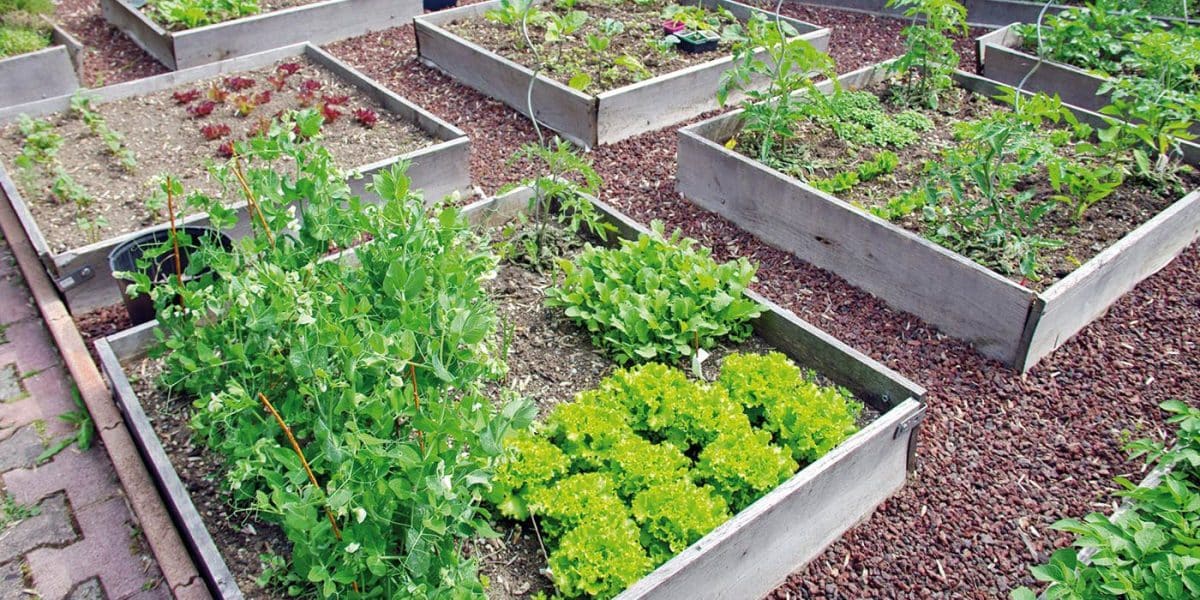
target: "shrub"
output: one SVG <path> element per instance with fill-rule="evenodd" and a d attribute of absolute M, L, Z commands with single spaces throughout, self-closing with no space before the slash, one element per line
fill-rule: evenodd
<path fill-rule="evenodd" d="M 704 535 L 730 518 L 729 510 L 724 500 L 710 487 L 696 485 L 686 480 L 675 480 L 657 484 L 638 494 L 632 501 L 632 509 L 635 520 L 641 525 L 645 544 L 654 563 L 661 564 L 681 552 Z"/>
<path fill-rule="evenodd" d="M 756 267 L 744 259 L 719 264 L 711 258 L 711 252 L 676 231 L 669 239 L 664 237 L 662 223 L 655 221 L 649 234 L 640 235 L 636 241 L 623 240 L 615 250 L 587 246 L 574 261 L 559 261 L 564 277 L 559 285 L 547 291 L 547 305 L 563 308 L 568 317 L 587 328 L 594 344 L 610 353 L 618 364 L 649 361 L 672 362 L 692 355 L 697 347 L 710 348 L 723 340 L 738 341 L 746 339 L 751 333 L 750 321 L 762 311 L 756 303 L 744 297 L 743 293 L 754 278 Z"/>

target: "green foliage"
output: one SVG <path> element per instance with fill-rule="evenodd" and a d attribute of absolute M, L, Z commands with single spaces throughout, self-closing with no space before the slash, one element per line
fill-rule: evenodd
<path fill-rule="evenodd" d="M 0 531 L 2 531 L 11 525 L 40 514 L 40 509 L 37 505 L 23 504 L 16 501 L 15 497 L 8 493 L 4 493 L 0 495 Z"/>
<path fill-rule="evenodd" d="M 215 24 L 257 14 L 261 11 L 258 0 L 148 0 L 144 10 L 153 19 L 171 30 L 186 30 Z"/>
<path fill-rule="evenodd" d="M 852 171 L 840 172 L 829 178 L 809 180 L 810 185 L 827 193 L 834 194 L 849 190 L 861 183 L 871 181 L 883 175 L 891 174 L 899 164 L 899 157 L 891 151 L 884 150 L 876 154 L 874 158 L 862 163 Z"/>
<path fill-rule="evenodd" d="M 54 4 L 49 0 L 0 0 L 0 58 L 33 52 L 47 47 L 51 43 L 50 27 L 41 16 L 51 14 L 54 10 Z"/>
<path fill-rule="evenodd" d="M 782 353 L 773 352 L 764 355 L 752 354 L 735 354 L 725 358 L 719 380 L 732 398 L 738 398 L 753 424 L 773 433 L 776 444 L 790 450 L 793 458 L 801 464 L 811 463 L 857 431 L 856 421 L 863 407 L 846 390 L 817 384 L 812 373 L 804 373 Z"/>
<path fill-rule="evenodd" d="M 71 433 L 61 437 L 51 443 L 35 458 L 34 463 L 39 464 L 49 460 L 72 444 L 76 445 L 79 450 L 85 451 L 90 448 L 96 436 L 96 431 L 94 423 L 77 387 L 72 386 L 71 392 L 73 400 L 77 408 L 59 415 L 59 419 L 70 425 L 74 426 L 75 430 Z"/>
<path fill-rule="evenodd" d="M 889 0 L 888 6 L 905 9 L 904 15 L 915 20 L 901 32 L 905 37 L 905 52 L 893 64 L 893 68 L 902 77 L 891 86 L 898 99 L 903 103 L 937 109 L 943 102 L 945 95 L 954 88 L 953 74 L 961 59 L 954 48 L 953 35 L 965 35 L 968 31 L 966 20 L 966 8 L 954 0 Z"/>
<path fill-rule="evenodd" d="M 670 4 L 663 9 L 661 16 L 663 20 L 669 20 L 678 21 L 684 24 L 685 29 L 695 31 L 708 31 L 719 32 L 724 24 L 736 22 L 736 18 L 725 7 L 717 7 L 713 12 L 703 6 L 695 5 L 688 5 Z"/>
<path fill-rule="evenodd" d="M 549 556 L 548 565 L 559 594 L 568 598 L 585 597 L 600 599 L 612 598 L 653 570 L 653 563 L 639 542 L 639 530 L 632 520 L 626 518 L 618 521 L 592 520 L 584 522 L 564 535 L 556 548 Z"/>
<path fill-rule="evenodd" d="M 634 497 L 632 503 L 633 516 L 642 528 L 646 547 L 653 563 L 660 564 L 677 555 L 704 535 L 729 519 L 731 515 L 725 502 L 711 487 L 696 485 L 686 480 L 676 480 L 662 482 L 647 488 Z"/>
<path fill-rule="evenodd" d="M 400 165 L 375 176 L 371 188 L 383 201 L 370 207 L 354 196 L 328 151 L 296 130 L 299 117 L 291 116 L 268 137 L 239 144 L 248 186 L 255 199 L 254 232 L 227 250 L 207 247 L 193 253 L 182 286 L 172 278 L 150 291 L 157 304 L 165 370 L 163 384 L 194 399 L 191 427 L 196 439 L 225 461 L 223 480 L 236 502 L 280 526 L 292 545 L 286 583 L 300 592 L 327 597 L 390 598 L 400 596 L 435 598 L 484 597 L 474 564 L 458 552 L 464 538 L 493 535 L 479 499 L 488 490 L 504 439 L 530 422 L 535 412 L 526 402 L 510 401 L 499 411 L 479 392 L 484 380 L 500 372 L 489 341 L 496 325 L 495 310 L 481 286 L 497 264 L 457 207 L 437 206 L 429 213 Z M 225 199 L 191 194 L 187 208 L 208 213 L 215 227 L 229 229 L 238 220 Z M 265 409 L 264 397 L 274 405 L 307 456 L 318 485 L 311 485 L 285 434 Z M 236 164 L 216 168 L 213 177 L 233 190 Z M 129 273 L 135 291 L 152 287 L 143 273 Z M 328 249 L 353 247 L 365 237 L 371 241 L 330 259 Z M 291 173 L 278 168 L 279 158 L 293 167 Z"/>
<path fill-rule="evenodd" d="M 1081 519 L 1063 519 L 1051 526 L 1056 530 L 1075 534 L 1074 547 L 1057 550 L 1046 563 L 1030 570 L 1037 580 L 1048 584 L 1044 594 L 1051 599 L 1086 598 L 1131 598 L 1148 599 L 1197 597 L 1200 593 L 1200 542 L 1196 534 L 1200 524 L 1200 410 L 1174 399 L 1161 406 L 1173 415 L 1167 420 L 1176 426 L 1176 443 L 1169 450 L 1157 441 L 1140 440 L 1130 445 L 1131 457 L 1145 456 L 1147 464 L 1171 469 L 1156 486 L 1140 487 L 1123 478 L 1116 479 L 1123 489 L 1117 494 L 1128 503 L 1129 509 L 1112 521 L 1100 513 L 1092 513 Z M 1033 590 L 1023 588 L 1013 591 L 1012 598 L 1033 598 Z M 1079 560 L 1077 553 L 1082 550 L 1095 552 L 1088 565 Z"/>
<path fill-rule="evenodd" d="M 828 126 L 842 139 L 852 144 L 883 148 L 900 149 L 911 145 L 920 139 L 920 133 L 932 128 L 933 124 L 928 118 L 914 111 L 905 111 L 894 118 L 887 114 L 882 103 L 876 95 L 868 91 L 852 91 L 837 89 L 829 98 L 812 96 L 804 104 L 804 114 L 814 121 Z"/>
<path fill-rule="evenodd" d="M 21 152 L 13 161 L 20 170 L 22 182 L 27 191 L 47 191 L 61 203 L 68 203 L 75 209 L 75 221 L 78 228 L 84 232 L 90 242 L 99 241 L 99 231 L 108 226 L 107 220 L 94 210 L 94 200 L 85 188 L 76 181 L 58 160 L 58 152 L 65 141 L 55 130 L 53 124 L 46 120 L 34 120 L 22 114 L 17 125 L 24 139 Z M 31 197 L 41 194 L 31 193 Z"/>
<path fill-rule="evenodd" d="M 705 446 L 698 457 L 696 471 L 700 481 L 710 484 L 727 500 L 734 511 L 740 511 L 767 492 L 775 488 L 797 470 L 798 465 L 782 448 L 771 444 L 771 434 L 761 430 L 744 429 L 723 432 L 711 443 Z"/>
<path fill-rule="evenodd" d="M 40 50 L 48 46 L 50 42 L 50 37 L 45 31 L 34 28 L 10 25 L 0 22 L 0 58 L 19 55 Z"/>
<path fill-rule="evenodd" d="M 550 549 L 549 568 L 560 595 L 571 598 L 581 595 L 611 598 L 656 566 L 670 559 L 792 474 L 798 466 L 785 449 L 771 442 L 771 431 L 752 427 L 750 415 L 761 424 L 770 424 L 763 411 L 780 422 L 780 436 L 804 441 L 804 460 L 816 460 L 819 446 L 830 449 L 838 420 L 859 407 L 836 388 L 819 388 L 781 355 L 759 356 L 732 354 L 725 358 L 720 384 L 691 380 L 681 370 L 655 363 L 615 371 L 594 389 L 579 393 L 574 402 L 556 405 L 543 427 L 531 437 L 517 436 L 498 471 L 492 503 L 516 501 L 532 516 Z"/>
<path fill-rule="evenodd" d="M 740 116 L 744 132 L 760 139 L 758 159 L 766 163 L 774 150 L 795 136 L 794 125 L 801 115 L 801 101 L 796 92 L 806 91 L 809 100 L 820 100 L 825 97 L 815 89 L 812 77 L 814 72 L 836 81 L 835 61 L 806 41 L 798 38 L 795 29 L 783 21 L 769 21 L 760 14 L 755 14 L 745 24 L 744 29 L 731 31 L 727 36 L 736 40 L 732 65 L 722 75 L 717 94 L 718 104 L 725 105 L 731 93 L 739 92 L 745 95 Z M 767 78 L 771 84 L 765 89 L 757 89 L 762 78 Z M 765 49 L 768 55 L 766 61 L 757 57 L 758 48 Z"/>
<path fill-rule="evenodd" d="M 622 240 L 618 248 L 608 249 L 587 246 L 574 261 L 559 260 L 564 277 L 561 283 L 547 291 L 547 305 L 564 308 L 567 316 L 588 329 L 594 344 L 605 350 L 620 364 L 652 360 L 673 361 L 692 356 L 697 348 L 710 348 L 722 340 L 740 341 L 750 336 L 750 320 L 761 314 L 760 306 L 744 297 L 744 291 L 753 280 L 756 268 L 744 258 L 720 264 L 711 258 L 711 252 L 675 231 L 670 238 L 663 237 L 663 223 L 653 222 L 651 233 L 640 235 L 636 241 Z"/>
<path fill-rule="evenodd" d="M 80 118 L 94 135 L 100 137 L 109 153 L 114 157 L 125 170 L 131 172 L 136 169 L 137 163 L 135 153 L 124 144 L 124 138 L 122 134 L 110 128 L 102 115 L 95 111 L 91 104 L 91 99 L 81 91 L 73 95 L 70 102 L 71 112 Z"/>

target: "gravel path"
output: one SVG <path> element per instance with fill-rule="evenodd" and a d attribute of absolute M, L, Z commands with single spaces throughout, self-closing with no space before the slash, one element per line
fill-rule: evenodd
<path fill-rule="evenodd" d="M 604 197 L 639 220 L 661 219 L 714 247 L 719 258 L 746 256 L 761 262 L 758 290 L 834 335 L 929 388 L 930 411 L 919 450 L 921 466 L 906 488 L 773 594 L 772 598 L 958 597 L 979 598 L 1004 596 L 1013 585 L 1031 583 L 1027 567 L 1069 540 L 1047 528 L 1058 518 L 1111 509 L 1104 504 L 1117 474 L 1141 478 L 1119 449 L 1125 433 L 1162 435 L 1162 417 L 1156 405 L 1167 398 L 1196 398 L 1200 389 L 1200 275 L 1200 249 L 1193 245 L 1181 258 L 1131 292 L 1110 311 L 1026 376 L 1015 375 L 907 314 L 896 312 L 840 279 L 759 242 L 717 216 L 694 207 L 674 192 L 675 132 L 670 128 L 597 149 L 591 154 L 606 182 Z M 533 173 L 531 165 L 505 163 L 516 148 L 537 138 L 525 117 L 419 63 L 411 27 L 403 27 L 334 44 L 331 51 L 398 92 L 467 131 L 472 141 L 472 176 L 488 192 Z M 831 52 L 844 72 L 900 53 L 900 21 L 789 4 L 787 14 L 834 28 Z M 965 69 L 974 68 L 973 43 L 961 41 Z M 64 4 L 94 4 L 96 0 L 66 0 Z"/>

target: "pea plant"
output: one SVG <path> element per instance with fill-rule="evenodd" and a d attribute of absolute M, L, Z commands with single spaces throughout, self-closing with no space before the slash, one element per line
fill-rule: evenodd
<path fill-rule="evenodd" d="M 369 206 L 353 195 L 327 149 L 287 126 L 271 135 L 236 144 L 236 157 L 213 173 L 248 202 L 254 231 L 229 250 L 205 246 L 193 255 L 187 276 L 153 286 L 143 273 L 128 273 L 134 291 L 149 291 L 157 302 L 166 388 L 194 399 L 190 425 L 195 437 L 225 461 L 221 477 L 238 506 L 279 525 L 292 546 L 289 559 L 270 558 L 279 593 L 353 598 L 484 598 L 484 591 L 473 561 L 458 551 L 467 537 L 493 535 L 478 497 L 488 488 L 504 437 L 528 424 L 535 413 L 527 402 L 514 400 L 497 409 L 480 392 L 483 382 L 502 371 L 491 341 L 497 314 L 481 285 L 497 262 L 455 206 L 437 205 L 429 212 L 400 164 L 374 177 L 371 187 L 383 203 Z M 215 227 L 230 229 L 238 220 L 225 199 L 192 193 L 187 206 L 208 212 Z M 331 248 L 355 250 L 329 256 Z M 291 172 L 278 169 L 283 157 Z"/>
<path fill-rule="evenodd" d="M 717 101 L 724 107 L 732 93 L 740 93 L 744 96 L 741 119 L 744 132 L 759 139 L 759 159 L 765 163 L 776 149 L 795 136 L 794 125 L 801 115 L 801 99 L 797 97 L 798 92 L 806 92 L 809 99 L 819 99 L 824 97 L 815 87 L 812 77 L 814 71 L 836 81 L 833 59 L 797 36 L 795 29 L 781 20 L 770 21 L 758 13 L 747 21 L 744 28 L 730 35 L 737 39 L 731 68 L 723 73 L 717 92 Z M 756 89 L 755 81 L 765 76 L 770 84 L 764 89 Z M 760 59 L 756 56 L 758 47 L 766 50 L 767 60 Z"/>
<path fill-rule="evenodd" d="M 954 87 L 953 74 L 961 59 L 954 49 L 953 35 L 965 35 L 967 31 L 965 6 L 953 0 L 889 0 L 888 6 L 905 9 L 904 15 L 915 20 L 901 32 L 905 37 L 905 52 L 892 65 L 901 78 L 893 84 L 892 89 L 902 103 L 936 109 L 943 104 L 946 96 Z"/>

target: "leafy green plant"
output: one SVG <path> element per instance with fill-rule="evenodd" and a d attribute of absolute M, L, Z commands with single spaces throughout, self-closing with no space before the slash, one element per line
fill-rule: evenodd
<path fill-rule="evenodd" d="M 664 238 L 662 222 L 653 222 L 649 233 L 640 235 L 636 241 L 622 240 L 618 248 L 609 249 L 587 246 L 574 261 L 559 260 L 564 277 L 561 283 L 547 291 L 547 306 L 565 308 L 566 316 L 587 328 L 595 345 L 609 352 L 618 364 L 651 360 L 673 361 L 692 356 L 699 348 L 710 348 L 722 340 L 740 341 L 751 334 L 750 320 L 759 315 L 762 309 L 754 302 L 744 297 L 744 292 L 753 280 L 756 268 L 744 258 L 718 265 L 711 257 L 711 252 L 677 231 L 669 238 Z"/>
<path fill-rule="evenodd" d="M 696 470 L 700 480 L 713 486 L 717 492 L 727 499 L 732 510 L 740 511 L 791 476 L 797 469 L 798 465 L 785 450 L 771 443 L 771 433 L 759 430 L 746 429 L 720 433 L 713 442 L 705 446 L 698 458 Z"/>
<path fill-rule="evenodd" d="M 59 419 L 75 427 L 75 431 L 59 438 L 49 445 L 35 458 L 34 463 L 39 464 L 49 460 L 63 450 L 74 444 L 82 451 L 90 449 L 96 435 L 95 425 L 80 395 L 78 388 L 72 386 L 71 394 L 77 409 L 59 415 Z"/>
<path fill-rule="evenodd" d="M 570 461 L 566 454 L 556 446 L 547 441 L 544 437 L 522 433 L 505 440 L 505 458 L 497 468 L 492 487 L 485 495 L 486 499 L 498 508 L 501 514 L 512 519 L 523 520 L 529 518 L 528 501 L 524 492 L 545 486 L 555 479 L 566 474 L 570 466 Z"/>
<path fill-rule="evenodd" d="M 152 287 L 144 273 L 129 273 L 134 290 L 150 291 L 158 307 L 166 387 L 195 399 L 190 424 L 195 438 L 224 460 L 223 481 L 238 504 L 279 525 L 292 545 L 288 572 L 280 584 L 320 597 L 484 597 L 474 564 L 458 551 L 465 537 L 493 535 L 479 497 L 488 490 L 504 439 L 530 422 L 535 411 L 527 402 L 512 400 L 498 410 L 479 392 L 483 381 L 500 373 L 490 342 L 496 313 L 481 285 L 497 263 L 457 208 L 439 205 L 429 212 L 400 165 L 373 177 L 372 188 L 383 202 L 369 207 L 353 194 L 329 152 L 305 133 L 300 115 L 292 115 L 268 137 L 237 144 L 239 158 L 215 170 L 215 177 L 249 201 L 253 233 L 228 250 L 208 246 L 192 254 L 186 277 Z M 208 213 L 215 227 L 234 227 L 237 215 L 220 199 L 192 193 L 188 206 Z M 355 250 L 329 258 L 330 247 Z M 281 157 L 292 171 L 278 168 Z"/>
<path fill-rule="evenodd" d="M 636 524 L 629 518 L 619 520 L 588 520 L 566 533 L 548 559 L 548 566 L 559 593 L 566 597 L 612 598 L 653 570 L 653 562 L 638 541 L 639 531 Z"/>
<path fill-rule="evenodd" d="M 47 47 L 51 43 L 50 26 L 41 16 L 51 14 L 54 10 L 54 5 L 48 0 L 1 0 L 0 5 L 0 58 L 33 52 Z"/>
<path fill-rule="evenodd" d="M 731 515 L 725 502 L 711 487 L 695 485 L 683 478 L 659 483 L 634 496 L 632 503 L 633 515 L 648 539 L 647 548 L 651 559 L 656 565 L 665 562 L 681 552 L 704 535 L 729 519 Z"/>
<path fill-rule="evenodd" d="M 248 16 L 258 14 L 261 9 L 258 0 L 147 0 L 144 11 L 152 18 L 171 30 L 185 30 L 215 24 Z"/>
<path fill-rule="evenodd" d="M 71 97 L 70 106 L 71 112 L 80 118 L 93 134 L 101 138 L 108 151 L 126 171 L 132 172 L 136 169 L 137 163 L 135 153 L 124 144 L 124 136 L 109 127 L 104 117 L 92 107 L 90 98 L 82 92 L 78 92 Z"/>
<path fill-rule="evenodd" d="M 745 96 L 740 117 L 744 133 L 759 138 L 759 160 L 766 162 L 775 148 L 794 137 L 794 125 L 801 115 L 797 92 L 806 91 L 809 100 L 820 100 L 825 97 L 816 90 L 812 77 L 814 72 L 836 81 L 833 59 L 798 36 L 794 28 L 781 20 L 771 21 L 756 13 L 741 31 L 729 34 L 737 40 L 731 67 L 722 74 L 717 93 L 718 104 L 725 105 L 731 93 L 740 92 Z M 757 89 L 757 81 L 765 77 L 771 82 L 766 89 Z M 766 50 L 767 60 L 757 58 L 758 47 Z"/>
<path fill-rule="evenodd" d="M 889 0 L 888 7 L 904 9 L 905 16 L 915 20 L 901 32 L 905 37 L 905 52 L 893 64 L 893 69 L 902 77 L 890 87 L 902 103 L 937 109 L 942 104 L 945 95 L 954 88 L 953 74 L 961 59 L 954 48 L 953 35 L 965 35 L 968 31 L 966 20 L 966 8 L 954 0 Z"/>
<path fill-rule="evenodd" d="M 100 231 L 108 226 L 107 219 L 103 215 L 93 212 L 95 201 L 85 188 L 77 182 L 58 160 L 58 153 L 64 142 L 62 136 L 56 132 L 53 124 L 46 120 L 33 120 L 22 114 L 17 125 L 24 139 L 21 152 L 13 161 L 20 170 L 22 183 L 28 190 L 42 187 L 48 179 L 48 192 L 61 203 L 70 203 L 75 209 L 75 222 L 77 227 L 84 232 L 90 242 L 98 241 Z"/>
<path fill-rule="evenodd" d="M 1081 519 L 1063 519 L 1052 525 L 1053 529 L 1075 534 L 1074 546 L 1055 551 L 1047 563 L 1031 568 L 1034 578 L 1047 584 L 1044 596 L 1051 599 L 1084 598 L 1185 598 L 1200 595 L 1200 579 L 1197 575 L 1200 547 L 1196 534 L 1200 524 L 1200 411 L 1177 399 L 1163 403 L 1162 408 L 1173 415 L 1167 420 L 1176 426 L 1175 445 L 1167 449 L 1158 441 L 1140 440 L 1130 444 L 1131 458 L 1145 457 L 1148 465 L 1171 469 L 1156 486 L 1140 487 L 1124 478 L 1116 479 L 1122 490 L 1116 494 L 1125 500 L 1129 509 L 1111 520 L 1104 514 L 1092 513 Z M 1010 595 L 1016 600 L 1031 600 L 1037 597 L 1030 588 L 1019 588 Z M 1079 551 L 1092 553 L 1088 561 L 1080 560 Z"/>

